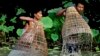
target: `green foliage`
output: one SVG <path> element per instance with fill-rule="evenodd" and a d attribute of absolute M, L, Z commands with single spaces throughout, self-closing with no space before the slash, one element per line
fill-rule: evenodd
<path fill-rule="evenodd" d="M 49 41 L 53 40 L 53 42 L 55 42 L 61 39 L 61 34 L 60 34 L 62 26 L 62 25 L 64 21 L 62 16 L 60 17 L 56 16 L 56 13 L 63 8 L 60 7 L 59 8 L 55 8 L 50 10 L 48 10 L 48 18 L 49 16 L 52 21 L 52 27 L 50 28 L 46 28 L 45 30 L 47 39 L 51 40 Z M 48 22 L 44 23 L 47 24 L 48 24 Z M 47 21 L 46 19 L 45 21 Z"/>
<path fill-rule="evenodd" d="M 8 17 L 5 15 L 3 13 L 0 19 L 0 21 L 6 21 L 4 20 Z"/>
<path fill-rule="evenodd" d="M 6 50 L 4 51 L 9 50 L 9 51 L 12 50 L 8 47 L 2 47 L 4 48 L 0 48 L 0 50 Z"/>
<path fill-rule="evenodd" d="M 17 17 L 13 17 L 10 21 L 13 23 L 17 23 L 16 20 Z"/>
<path fill-rule="evenodd" d="M 8 26 L 6 25 L 6 21 L 7 15 L 2 14 L 1 18 L 0 19 L 0 33 L 3 33 L 1 34 L 0 35 L 0 41 L 1 39 L 0 44 L 2 44 L 2 45 L 6 43 L 7 37 L 9 37 L 9 32 L 14 30 L 14 26 Z M 9 45 L 9 44 L 8 43 L 8 45 Z"/>
<path fill-rule="evenodd" d="M 51 37 L 53 41 L 57 41 L 59 37 L 57 34 L 51 34 Z"/>
<path fill-rule="evenodd" d="M 12 31 L 16 28 L 13 26 L 8 26 L 7 29 L 8 31 Z"/>
<path fill-rule="evenodd" d="M 0 24 L 5 24 L 6 22 L 6 20 L 7 16 L 3 14 L 2 15 L 0 19 Z"/>
<path fill-rule="evenodd" d="M 53 21 L 53 26 L 56 28 L 60 27 L 63 22 L 62 18 L 58 19 L 60 18 L 55 18 Z M 61 22 L 61 20 L 62 20 L 62 21 Z"/>
<path fill-rule="evenodd" d="M 64 6 L 66 8 L 71 6 L 74 5 L 72 2 L 67 2 L 69 3 L 65 3 Z"/>
<path fill-rule="evenodd" d="M 8 32 L 7 33 L 9 32 L 7 28 L 8 27 L 4 25 L 0 25 L 0 30 L 4 32 Z"/>
<path fill-rule="evenodd" d="M 59 8 L 55 8 L 47 11 L 49 12 L 47 13 L 58 13 L 56 12 L 62 9 L 60 6 Z"/>
<path fill-rule="evenodd" d="M 26 11 L 25 10 L 21 8 L 17 8 L 17 12 L 16 15 L 20 15 L 22 13 L 26 13 Z"/>
<path fill-rule="evenodd" d="M 96 50 L 97 51 L 99 51 L 99 47 L 97 45 Z"/>
<path fill-rule="evenodd" d="M 89 3 L 89 0 L 84 0 L 88 3 Z"/>
<path fill-rule="evenodd" d="M 22 36 L 23 30 L 24 29 L 19 29 L 21 28 L 17 29 L 16 33 L 17 33 L 18 36 Z"/>
<path fill-rule="evenodd" d="M 61 40 L 61 32 L 62 26 L 64 22 L 64 17 L 62 16 L 60 17 L 56 16 L 56 13 L 63 8 L 60 7 L 58 8 L 54 8 L 50 10 L 48 10 L 48 16 L 42 18 L 41 21 L 43 24 L 45 31 L 47 39 L 51 41 L 53 40 L 53 44 L 54 43 L 58 41 Z M 7 33 L 7 35 L 11 34 L 8 32 L 14 32 L 12 31 L 16 28 L 14 26 L 16 25 L 12 25 L 8 26 L 6 25 L 7 21 L 6 22 L 7 16 L 6 14 L 2 14 L 2 16 L 0 18 L 0 31 L 3 31 L 1 32 Z M 23 13 L 27 13 L 26 12 L 24 9 L 20 8 L 16 8 L 16 15 L 11 18 L 10 17 L 10 22 L 16 24 L 20 22 L 16 21 L 16 18 L 18 17 L 15 17 Z M 93 36 L 96 40 L 98 44 L 99 42 L 100 44 L 100 35 L 99 30 L 93 29 L 92 28 Z M 74 5 L 71 1 L 73 0 L 63 0 L 62 5 L 63 3 L 63 7 L 67 8 L 68 7 Z M 22 30 L 19 26 L 19 29 L 18 27 L 16 33 L 19 37 L 22 36 L 23 32 L 23 28 Z M 53 52 L 56 52 L 55 49 L 59 49 L 59 47 L 52 49 Z M 97 52 L 100 48 L 98 47 L 96 47 Z M 23 25 L 25 25 L 26 21 L 23 21 Z M 85 1 L 89 3 L 89 0 L 85 0 Z M 84 20 L 88 21 L 90 20 L 86 20 L 89 18 L 84 17 L 87 18 Z M 9 37 L 11 36 L 6 36 L 6 35 L 4 36 Z M 100 20 L 98 21 L 96 22 L 99 22 Z M 14 35 L 13 37 L 15 37 Z"/>
<path fill-rule="evenodd" d="M 3 14 L 0 19 L 1 24 L 0 25 L 0 31 L 2 31 L 6 33 L 10 33 L 8 32 L 13 31 L 14 27 L 15 26 L 7 26 L 5 25 L 6 21 L 7 15 L 5 15 Z"/>
<path fill-rule="evenodd" d="M 96 52 L 100 52 L 100 48 L 98 46 L 96 47 L 95 48 Z"/>
<path fill-rule="evenodd" d="M 93 29 L 92 28 L 93 37 L 95 37 L 99 34 L 99 30 Z"/>
<path fill-rule="evenodd" d="M 26 21 L 23 21 L 23 25 L 27 24 L 26 23 Z"/>
<path fill-rule="evenodd" d="M 47 16 L 48 17 L 44 17 L 41 19 L 41 23 L 42 22 L 45 29 L 48 28 L 52 28 L 53 24 L 52 19 L 51 18 Z"/>
<path fill-rule="evenodd" d="M 94 37 L 94 40 L 97 42 L 95 43 L 100 43 L 100 33 Z"/>
<path fill-rule="evenodd" d="M 48 51 L 49 53 L 48 52 L 49 56 L 59 56 L 60 55 L 60 51 L 61 51 L 59 47 L 57 47 L 59 46 L 55 47 L 52 49 L 48 49 Z"/>
<path fill-rule="evenodd" d="M 65 4 L 69 2 L 65 0 L 66 1 L 62 1 L 62 4 Z"/>
<path fill-rule="evenodd" d="M 3 47 L 1 48 L 0 49 L 0 56 L 8 56 L 8 55 L 11 50 L 9 47 Z"/>

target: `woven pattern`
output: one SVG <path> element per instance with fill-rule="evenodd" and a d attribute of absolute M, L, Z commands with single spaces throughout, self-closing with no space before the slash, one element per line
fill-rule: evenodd
<path fill-rule="evenodd" d="M 29 22 L 29 26 L 27 31 L 26 29 L 26 31 L 18 41 L 14 49 L 14 50 L 25 51 L 25 53 L 26 53 L 28 54 L 24 56 L 46 56 L 47 56 L 47 51 L 48 53 L 47 48 L 47 44 L 44 33 L 43 26 L 38 22 Z M 19 55 L 15 55 L 13 56 L 17 56 Z M 23 53 L 23 56 L 25 55 Z"/>
<path fill-rule="evenodd" d="M 75 52 L 79 55 L 77 56 L 81 56 L 81 50 L 84 49 L 86 51 L 91 49 L 92 45 L 91 46 L 92 40 L 92 35 L 91 30 L 89 26 L 82 17 L 77 11 L 74 6 L 72 7 L 67 8 L 66 13 L 65 22 L 63 26 L 62 31 L 63 45 L 62 49 L 61 56 L 66 55 L 68 55 L 70 53 L 75 53 Z"/>
<path fill-rule="evenodd" d="M 66 11 L 66 17 L 65 22 L 62 29 L 62 36 L 65 37 L 73 34 L 80 33 L 90 33 L 91 35 L 91 31 L 90 28 L 87 23 L 86 21 L 85 23 L 85 21 L 82 17 L 76 10 L 74 7 L 69 7 Z"/>

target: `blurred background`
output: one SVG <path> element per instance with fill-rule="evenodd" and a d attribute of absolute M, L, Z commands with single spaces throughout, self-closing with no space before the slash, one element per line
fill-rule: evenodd
<path fill-rule="evenodd" d="M 46 37 L 48 44 L 49 56 L 52 56 L 57 54 L 58 55 L 61 50 L 62 43 L 61 32 L 62 26 L 64 21 L 64 17 L 63 16 L 59 17 L 56 16 L 57 11 L 58 11 L 63 8 L 66 8 L 75 4 L 72 4 L 78 0 L 0 0 L 0 54 L 1 52 L 0 56 L 6 56 L 14 46 L 19 37 L 22 35 L 22 30 L 26 22 L 27 21 L 23 21 L 18 18 L 21 16 L 30 16 L 30 14 L 34 9 L 41 8 L 41 9 L 43 12 L 43 17 L 41 21 L 44 25 L 44 28 Z M 100 30 L 100 0 L 83 0 L 86 2 L 86 6 L 84 16 L 83 16 L 84 18 L 87 22 L 91 28 L 93 35 L 93 40 L 94 40 L 93 42 L 92 51 L 96 53 L 100 52 L 100 32 L 99 34 Z"/>

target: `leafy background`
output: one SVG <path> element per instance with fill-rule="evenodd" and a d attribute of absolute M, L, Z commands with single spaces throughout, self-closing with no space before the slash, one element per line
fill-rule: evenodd
<path fill-rule="evenodd" d="M 38 0 L 34 1 L 30 0 L 23 0 L 25 1 L 21 0 L 22 1 L 18 0 L 13 0 L 15 1 L 11 0 L 7 1 L 3 0 L 4 1 L 0 1 L 0 42 L 1 52 L 6 53 L 8 53 L 14 45 L 15 44 L 17 39 L 22 35 L 23 28 L 26 22 L 27 21 L 21 21 L 19 18 L 19 16 L 25 15 L 23 16 L 29 16 L 32 9 L 33 10 L 35 8 L 39 7 L 42 8 L 44 17 L 41 20 L 42 24 L 43 22 L 44 28 L 44 29 L 46 37 L 48 43 L 49 53 L 52 54 L 55 52 L 55 53 L 60 51 L 61 49 L 62 44 L 61 31 L 64 20 L 64 17 L 63 16 L 57 17 L 59 16 L 56 16 L 57 11 L 58 11 L 63 8 L 66 8 L 75 4 L 72 3 L 77 0 L 72 1 L 74 0 L 58 0 L 60 1 L 52 0 Z M 100 23 L 100 14 L 99 9 L 100 11 L 99 7 L 100 7 L 99 5 L 100 1 L 98 0 L 84 0 L 87 2 L 86 7 L 86 9 L 84 15 L 85 20 L 87 21 L 91 28 L 93 35 L 93 51 L 95 52 L 99 52 L 100 50 L 100 25 L 99 27 Z M 5 55 L 1 54 L 1 55 L 5 56 L 6 54 Z M 35 6 L 37 5 L 37 7 Z M 38 3 L 38 6 L 37 4 Z"/>

